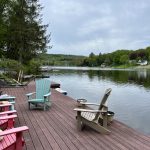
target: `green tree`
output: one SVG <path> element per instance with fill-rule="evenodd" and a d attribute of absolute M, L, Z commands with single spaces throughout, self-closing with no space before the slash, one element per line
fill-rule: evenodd
<path fill-rule="evenodd" d="M 98 65 L 97 62 L 98 62 L 97 59 L 98 58 L 92 51 L 89 56 L 88 61 L 89 65 L 87 66 L 94 67 L 92 66 L 97 66 Z"/>
<path fill-rule="evenodd" d="M 97 58 L 97 64 L 100 66 L 103 62 L 104 64 L 104 54 L 103 56 L 100 52 Z"/>
<path fill-rule="evenodd" d="M 128 55 L 122 55 L 120 58 L 120 63 L 123 64 L 127 64 L 129 62 L 129 58 Z"/>
<path fill-rule="evenodd" d="M 44 53 L 48 47 L 47 46 L 50 41 L 50 39 L 49 41 L 50 35 L 46 35 L 46 30 L 48 26 L 49 25 L 42 25 L 42 19 L 40 13 L 40 12 L 42 8 L 40 4 L 39 5 L 38 0 L 14 0 L 16 1 L 10 0 L 14 2 L 11 6 L 11 9 L 9 9 L 8 14 L 9 14 L 7 20 L 7 33 L 5 37 L 6 41 L 6 55 L 7 57 L 12 59 L 19 60 L 20 62 L 25 64 L 34 57 L 38 55 L 40 53 Z"/>
<path fill-rule="evenodd" d="M 8 13 L 11 8 L 11 6 L 13 2 L 12 2 L 9 0 L 0 0 L 0 56 L 1 58 L 4 53 L 4 51 L 6 47 L 6 39 L 7 29 L 8 19 L 9 13 Z"/>
<path fill-rule="evenodd" d="M 147 47 L 146 50 L 146 56 L 148 61 L 150 61 L 150 47 Z"/>

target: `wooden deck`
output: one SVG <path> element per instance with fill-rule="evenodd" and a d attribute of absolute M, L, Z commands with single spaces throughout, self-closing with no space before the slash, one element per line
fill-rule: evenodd
<path fill-rule="evenodd" d="M 111 133 L 110 135 L 104 135 L 100 134 L 89 128 L 86 128 L 84 131 L 80 132 L 77 129 L 75 117 L 77 113 L 72 110 L 76 107 L 76 102 L 72 98 L 63 95 L 52 89 L 52 97 L 51 95 L 52 102 L 52 106 L 49 111 L 33 110 L 29 111 L 28 109 L 27 100 L 25 94 L 34 91 L 35 86 L 33 81 L 27 87 L 23 88 L 24 87 L 16 88 L 3 88 L 3 92 L 11 95 L 16 96 L 16 104 L 15 106 L 18 113 L 18 119 L 16 119 L 16 126 L 28 125 L 29 129 L 29 132 L 24 132 L 24 136 L 26 143 L 24 149 L 31 150 L 70 150 L 68 149 L 74 150 L 78 149 L 83 150 L 138 150 L 150 150 L 150 137 L 137 132 L 125 125 L 115 120 L 110 127 Z"/>

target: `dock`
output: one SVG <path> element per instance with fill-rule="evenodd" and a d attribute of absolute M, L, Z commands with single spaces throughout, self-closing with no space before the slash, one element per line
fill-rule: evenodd
<path fill-rule="evenodd" d="M 52 93 L 51 98 L 52 104 L 51 108 L 47 111 L 39 110 L 28 110 L 28 106 L 27 99 L 25 95 L 26 93 L 33 92 L 35 88 L 35 82 L 30 82 L 27 87 L 11 88 L 2 88 L 3 93 L 11 95 L 16 97 L 16 101 L 15 108 L 17 111 L 18 118 L 14 121 L 16 122 L 15 126 L 23 126 L 25 125 L 29 127 L 29 131 L 23 133 L 25 141 L 25 145 L 24 150 L 150 150 L 150 136 L 145 135 L 139 132 L 116 120 L 109 126 L 111 133 L 108 135 L 101 134 L 97 132 L 92 129 L 87 127 L 82 131 L 77 131 L 77 122 L 75 118 L 76 112 L 73 110 L 76 106 L 76 101 L 72 98 L 68 96 L 62 94 L 56 90 L 52 89 Z"/>

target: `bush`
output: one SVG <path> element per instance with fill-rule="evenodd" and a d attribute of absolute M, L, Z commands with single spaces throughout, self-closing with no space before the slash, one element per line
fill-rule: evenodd
<path fill-rule="evenodd" d="M 30 74 L 38 75 L 40 72 L 40 62 L 39 61 L 31 60 L 29 63 L 29 64 L 26 69 L 27 69 L 27 73 Z"/>
<path fill-rule="evenodd" d="M 14 60 L 8 59 L 3 58 L 0 62 L 0 68 L 4 70 L 4 74 L 8 77 L 13 78 L 17 78 L 17 74 L 18 75 L 20 70 L 24 70 L 23 64 L 22 66 L 18 61 Z"/>

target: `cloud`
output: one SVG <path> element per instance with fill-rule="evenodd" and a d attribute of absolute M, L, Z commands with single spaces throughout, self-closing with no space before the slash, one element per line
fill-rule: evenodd
<path fill-rule="evenodd" d="M 101 46 L 103 42 L 103 40 L 101 39 L 93 39 L 95 40 L 90 40 L 78 42 L 75 43 L 65 44 L 57 46 L 57 47 L 59 50 L 59 52 L 56 52 L 52 50 L 51 52 L 54 53 L 61 53 L 63 52 L 65 54 L 72 54 L 72 50 L 76 55 L 81 55 L 81 48 L 82 50 L 82 55 L 89 55 L 89 52 L 96 52 Z"/>
<path fill-rule="evenodd" d="M 43 17 L 44 23 L 50 23 L 50 27 L 48 29 L 49 32 L 52 32 L 52 42 L 53 48 L 47 52 L 52 53 L 56 53 L 75 54 L 88 55 L 92 51 L 97 54 L 100 52 L 107 53 L 119 49 L 137 49 L 146 47 L 150 45 L 150 27 L 150 16 L 149 18 L 150 10 L 150 4 L 148 0 L 113 0 L 109 1 L 103 0 L 68 0 L 40 0 L 40 2 L 45 7 L 43 11 Z"/>
<path fill-rule="evenodd" d="M 103 19 L 98 18 L 92 19 L 84 23 L 78 30 L 78 35 L 80 36 L 84 36 L 88 34 L 91 34 L 97 32 L 101 32 L 101 30 L 106 30 L 110 28 L 113 28 L 113 26 L 115 22 L 115 18 L 111 17 L 107 18 L 109 17 L 105 18 L 101 18 Z"/>

